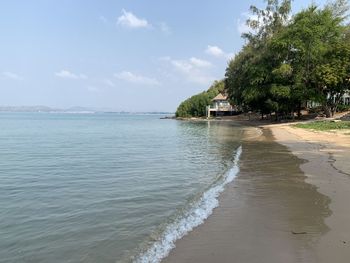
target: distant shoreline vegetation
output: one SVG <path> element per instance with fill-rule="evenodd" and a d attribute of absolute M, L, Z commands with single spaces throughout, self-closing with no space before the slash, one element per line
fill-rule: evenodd
<path fill-rule="evenodd" d="M 349 103 L 350 77 L 350 41 L 349 4 L 347 0 L 336 0 L 320 8 L 313 3 L 307 8 L 291 16 L 291 0 L 268 0 L 266 9 L 260 9 L 255 6 L 250 6 L 251 18 L 246 21 L 250 31 L 241 35 L 247 41 L 241 51 L 230 61 L 226 70 L 224 81 L 217 82 L 221 84 L 220 89 L 225 91 L 232 102 L 246 112 L 250 111 L 259 112 L 262 116 L 274 114 L 276 120 L 280 117 L 294 118 L 296 112 L 299 118 L 302 108 L 307 108 L 309 104 L 319 106 L 327 117 L 331 117 L 338 110 L 348 106 L 342 104 Z M 194 96 L 181 103 L 176 112 L 176 117 L 196 117 L 205 116 L 205 107 L 210 104 L 213 93 L 210 88 L 209 90 Z M 347 93 L 347 102 L 344 98 Z"/>
<path fill-rule="evenodd" d="M 17 113 L 53 113 L 100 113 L 123 114 L 144 114 L 167 115 L 172 115 L 175 113 L 173 112 L 137 112 L 119 111 L 115 111 L 108 109 L 84 108 L 86 107 L 73 107 L 65 109 L 53 108 L 46 106 L 0 106 L 0 113 L 2 112 L 6 113 L 7 112 L 12 113 L 10 112 Z"/>
<path fill-rule="evenodd" d="M 178 118 L 201 117 L 206 116 L 206 106 L 210 105 L 211 104 L 211 100 L 221 92 L 223 92 L 225 88 L 224 80 L 219 80 L 221 81 L 215 81 L 210 88 L 206 91 L 202 92 L 187 99 L 180 104 L 177 109 L 175 115 Z"/>

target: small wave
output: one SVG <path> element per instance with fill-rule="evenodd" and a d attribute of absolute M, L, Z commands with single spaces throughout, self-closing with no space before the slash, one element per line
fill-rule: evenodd
<path fill-rule="evenodd" d="M 235 178 L 239 171 L 238 161 L 242 152 L 242 147 L 240 146 L 237 150 L 233 162 L 233 166 L 226 175 L 224 179 L 220 183 L 205 191 L 198 201 L 186 212 L 185 212 L 183 217 L 168 225 L 158 241 L 152 244 L 150 248 L 147 251 L 136 258 L 135 263 L 158 263 L 169 254 L 169 253 L 175 246 L 176 240 L 180 239 L 195 228 L 204 222 L 212 213 L 214 208 L 216 208 L 219 204 L 218 197 L 221 192 L 223 192 L 225 185 L 231 182 Z"/>

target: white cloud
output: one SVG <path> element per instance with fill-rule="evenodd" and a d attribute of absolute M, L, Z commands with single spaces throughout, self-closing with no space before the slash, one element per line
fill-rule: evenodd
<path fill-rule="evenodd" d="M 203 84 L 207 85 L 211 83 L 215 78 L 212 77 L 206 70 L 212 66 L 210 62 L 192 57 L 193 58 L 191 58 L 187 60 L 173 60 L 170 58 L 166 60 L 162 59 L 164 61 L 168 61 L 173 67 L 176 71 L 180 73 L 190 82 L 199 84 Z"/>
<path fill-rule="evenodd" d="M 216 57 L 221 57 L 225 55 L 225 54 L 222 49 L 218 48 L 220 47 L 208 45 L 207 50 L 206 48 L 206 53 Z"/>
<path fill-rule="evenodd" d="M 139 18 L 132 13 L 127 11 L 123 9 L 122 12 L 124 14 L 119 17 L 118 18 L 117 25 L 120 25 L 125 27 L 134 28 L 146 28 L 151 26 L 146 19 Z"/>
<path fill-rule="evenodd" d="M 191 59 L 190 57 L 190 61 L 194 66 L 201 67 L 211 67 L 212 65 L 209 61 L 203 60 L 193 57 Z"/>
<path fill-rule="evenodd" d="M 55 75 L 57 77 L 63 78 L 66 79 L 87 79 L 87 76 L 83 74 L 75 74 L 67 70 L 61 70 L 60 72 L 56 72 Z"/>
<path fill-rule="evenodd" d="M 227 53 L 222 50 L 222 49 L 217 46 L 214 46 L 208 45 L 206 50 L 204 51 L 208 54 L 218 58 L 222 58 L 231 59 L 233 56 L 234 58 L 234 53 Z"/>
<path fill-rule="evenodd" d="M 113 83 L 114 82 L 109 79 L 104 79 L 103 82 L 104 84 L 110 87 L 115 87 L 115 84 Z"/>
<path fill-rule="evenodd" d="M 235 57 L 235 53 L 231 52 L 233 53 L 226 53 L 226 58 L 229 60 L 234 58 Z"/>
<path fill-rule="evenodd" d="M 190 63 L 186 61 L 176 60 L 172 60 L 171 62 L 174 67 L 178 70 L 184 73 L 189 73 L 193 68 L 194 70 L 194 66 Z"/>
<path fill-rule="evenodd" d="M 135 74 L 129 71 L 124 71 L 120 72 L 113 75 L 118 79 L 135 84 L 145 85 L 152 86 L 160 86 L 161 84 L 157 79 Z"/>
<path fill-rule="evenodd" d="M 169 35 L 171 34 L 171 30 L 169 26 L 164 22 L 162 22 L 160 23 L 160 27 L 161 33 L 162 31 L 165 35 Z"/>
<path fill-rule="evenodd" d="M 3 72 L 0 74 L 4 77 L 3 78 L 14 80 L 21 80 L 22 78 L 22 77 L 15 73 L 7 71 Z"/>
<path fill-rule="evenodd" d="M 246 23 L 246 21 L 242 21 L 241 19 L 237 19 L 237 30 L 241 36 L 243 33 L 247 33 L 251 30 L 250 29 Z"/>
<path fill-rule="evenodd" d="M 259 18 L 255 15 L 251 14 L 247 12 L 243 12 L 241 15 L 241 18 L 238 18 L 236 23 L 237 25 L 237 31 L 242 35 L 244 33 L 254 32 L 253 31 L 246 23 L 246 22 L 248 19 L 252 20 L 256 20 Z"/>

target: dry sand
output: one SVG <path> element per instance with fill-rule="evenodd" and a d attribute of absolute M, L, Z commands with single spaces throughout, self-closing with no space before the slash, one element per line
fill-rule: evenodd
<path fill-rule="evenodd" d="M 262 128 L 263 134 L 259 136 L 253 136 L 253 127 L 243 144 L 240 175 L 229 185 L 220 197 L 220 205 L 204 224 L 200 226 L 176 243 L 176 247 L 163 262 L 229 262 L 252 263 L 325 262 L 346 263 L 350 262 L 350 159 L 350 136 L 321 133 L 316 133 L 283 125 L 274 125 Z"/>

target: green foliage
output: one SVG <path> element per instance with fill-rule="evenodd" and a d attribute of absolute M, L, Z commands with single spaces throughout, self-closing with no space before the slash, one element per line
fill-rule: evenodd
<path fill-rule="evenodd" d="M 259 44 L 259 40 L 268 38 L 283 27 L 288 20 L 288 17 L 291 10 L 291 0 L 281 0 L 283 1 L 275 0 L 267 0 L 267 5 L 265 9 L 260 9 L 255 6 L 250 6 L 250 10 L 253 18 L 249 18 L 246 23 L 255 33 L 255 34 L 251 32 L 243 34 L 242 37 L 247 39 L 251 42 L 254 42 L 255 44 Z"/>
<path fill-rule="evenodd" d="M 304 123 L 296 124 L 295 127 L 300 128 L 310 129 L 322 131 L 333 130 L 346 129 L 350 129 L 350 121 L 330 122 L 332 121 L 314 121 L 316 122 Z"/>
<path fill-rule="evenodd" d="M 206 116 L 206 106 L 210 105 L 211 104 L 211 100 L 220 93 L 224 91 L 225 84 L 223 80 L 219 81 L 215 81 L 211 87 L 208 90 L 193 96 L 189 98 L 184 101 L 179 105 L 175 114 L 177 118 L 178 117 L 186 118 L 193 117 L 199 117 Z"/>
<path fill-rule="evenodd" d="M 321 9 L 313 5 L 298 13 L 288 20 L 291 7 L 291 1 L 268 0 L 266 8 L 262 10 L 252 6 L 251 10 L 257 19 L 246 21 L 253 31 L 242 36 L 247 39 L 247 43 L 236 57 L 230 61 L 225 74 L 228 94 L 236 103 L 246 109 L 269 113 L 273 112 L 284 115 L 296 111 L 300 112 L 302 103 L 311 100 L 322 103 L 327 115 L 331 115 L 335 112 L 343 94 L 350 89 L 350 27 L 343 24 L 349 9 L 347 1 L 337 0 Z"/>
<path fill-rule="evenodd" d="M 350 110 L 350 105 L 340 104 L 339 104 L 337 108 L 339 112 L 343 112 L 348 111 Z"/>

